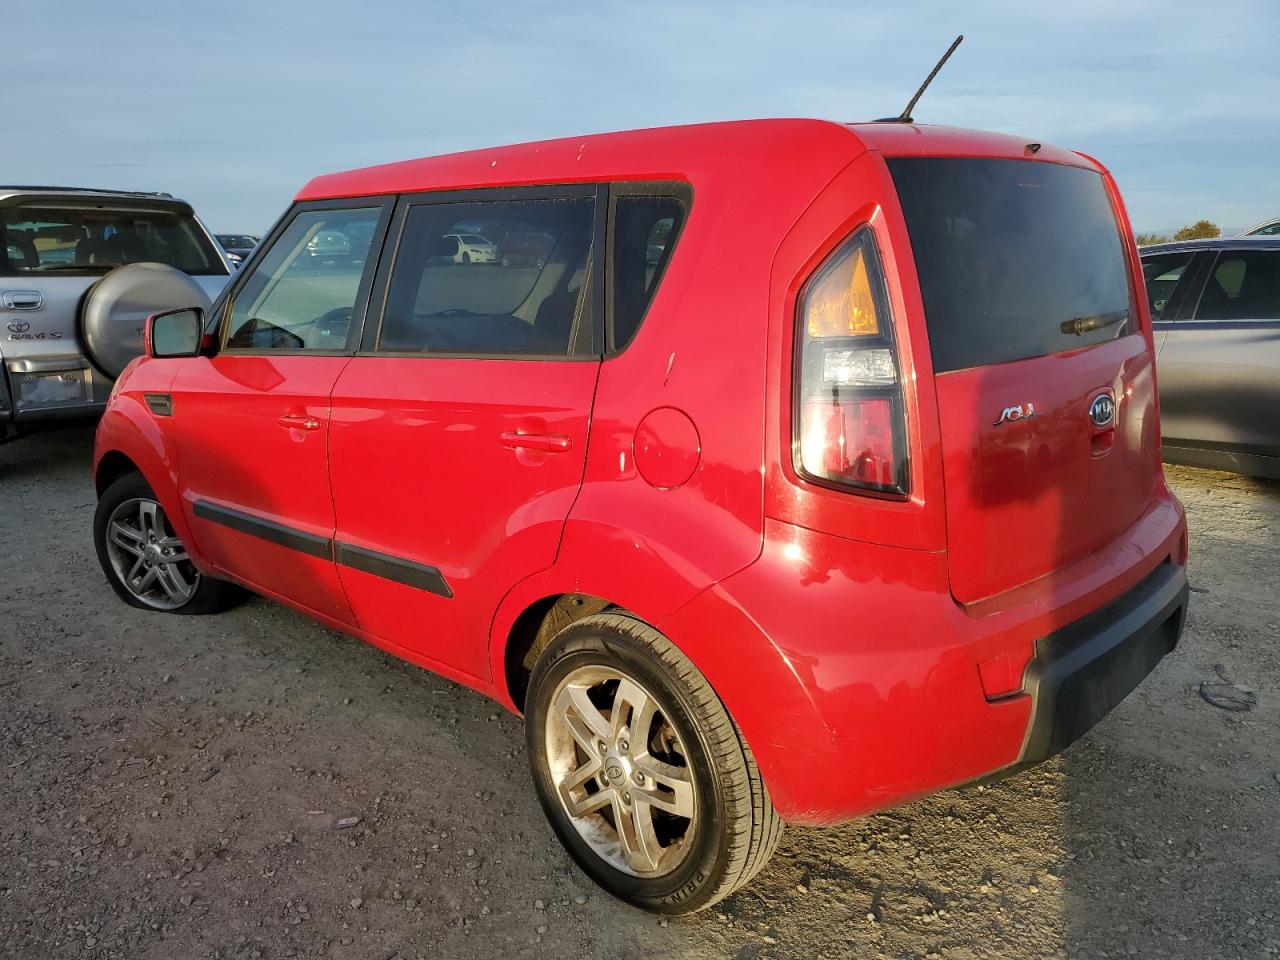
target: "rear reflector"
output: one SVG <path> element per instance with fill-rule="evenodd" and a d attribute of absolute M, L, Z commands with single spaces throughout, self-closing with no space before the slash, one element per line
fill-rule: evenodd
<path fill-rule="evenodd" d="M 803 471 L 817 477 L 866 487 L 888 488 L 895 484 L 895 459 L 891 404 L 888 399 L 842 400 L 813 399 L 805 402 L 802 417 L 801 451 Z"/>
<path fill-rule="evenodd" d="M 1022 691 L 1022 678 L 1027 657 L 1016 657 L 1010 652 L 978 663 L 978 669 L 985 699 L 992 700 L 1018 693 Z"/>

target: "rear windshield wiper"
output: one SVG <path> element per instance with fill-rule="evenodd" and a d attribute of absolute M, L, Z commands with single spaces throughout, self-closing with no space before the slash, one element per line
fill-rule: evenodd
<path fill-rule="evenodd" d="M 1082 316 L 1065 321 L 1060 324 L 1061 333 L 1081 336 L 1086 333 L 1124 322 L 1128 319 L 1130 312 L 1126 309 L 1113 312 Z"/>

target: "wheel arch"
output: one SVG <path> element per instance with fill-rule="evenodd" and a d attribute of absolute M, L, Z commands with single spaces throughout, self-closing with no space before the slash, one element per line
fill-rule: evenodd
<path fill-rule="evenodd" d="M 108 487 L 125 475 L 136 472 L 142 474 L 142 470 L 129 456 L 118 450 L 107 450 L 100 458 L 94 476 L 95 494 L 100 498 Z"/>
<path fill-rule="evenodd" d="M 517 712 L 524 713 L 524 703 L 533 666 L 538 654 L 562 629 L 583 618 L 610 609 L 620 609 L 617 605 L 604 598 L 589 594 L 575 593 L 564 593 L 545 596 L 530 603 L 516 615 L 507 634 L 502 650 L 502 671 L 497 675 L 503 685 L 500 689 Z"/>
<path fill-rule="evenodd" d="M 187 521 L 178 485 L 176 461 L 164 430 L 137 395 L 121 393 L 115 398 L 100 421 L 96 437 L 93 474 L 96 495 L 100 497 L 113 482 L 130 472 L 139 472 L 154 492 L 177 536 L 183 541 L 197 566 L 204 566 Z"/>

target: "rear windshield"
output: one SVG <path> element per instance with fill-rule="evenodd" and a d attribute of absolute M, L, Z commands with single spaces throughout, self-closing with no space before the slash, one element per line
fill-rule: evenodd
<path fill-rule="evenodd" d="M 1101 175 L 1086 169 L 1037 161 L 945 158 L 896 158 L 888 160 L 910 235 L 922 293 L 935 373 L 1047 355 L 1114 339 L 1133 329 L 1131 291 L 1121 237 Z"/>
<path fill-rule="evenodd" d="M 137 262 L 159 262 L 179 269 L 190 275 L 226 275 L 227 268 L 194 218 L 173 211 L 100 207 L 82 209 L 50 206 L 19 206 L 0 209 L 0 276 L 17 277 L 51 272 L 97 274 L 122 264 Z"/>

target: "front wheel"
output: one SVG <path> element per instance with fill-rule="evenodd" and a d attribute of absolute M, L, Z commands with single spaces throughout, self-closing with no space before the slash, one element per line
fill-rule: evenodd
<path fill-rule="evenodd" d="M 691 662 L 656 630 L 624 614 L 600 614 L 575 622 L 557 635 L 535 664 L 527 698 L 527 734 L 533 778 L 542 805 L 562 843 L 581 868 L 612 895 L 646 909 L 669 914 L 691 913 L 714 904 L 748 882 L 770 858 L 783 828 L 772 806 L 751 753 L 717 695 Z"/>
<path fill-rule="evenodd" d="M 242 595 L 237 586 L 203 575 L 190 560 L 185 546 L 176 535 L 154 493 L 140 474 L 131 472 L 112 483 L 99 500 L 94 517 L 94 538 L 98 558 L 111 586 L 124 601 L 137 608 L 170 613 L 197 614 L 210 613 L 225 608 Z"/>

